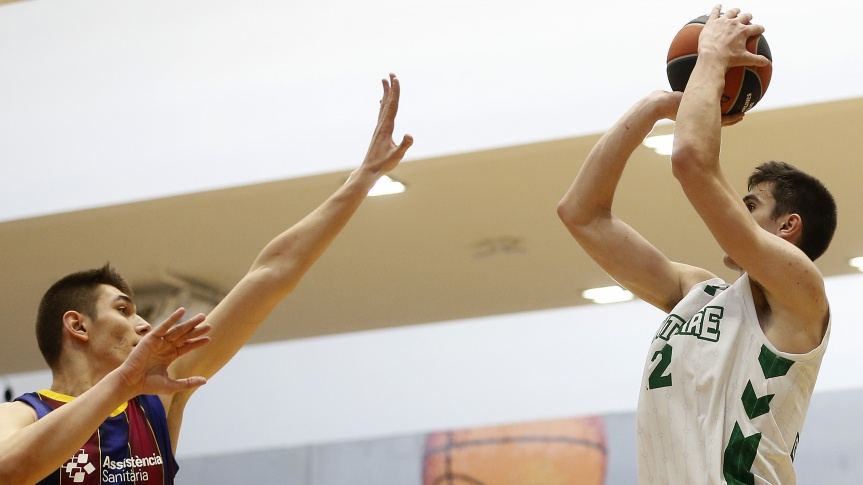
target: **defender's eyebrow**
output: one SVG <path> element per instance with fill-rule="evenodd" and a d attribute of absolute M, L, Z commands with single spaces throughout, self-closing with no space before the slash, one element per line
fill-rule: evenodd
<path fill-rule="evenodd" d="M 137 307 L 136 306 L 133 300 L 128 296 L 124 294 L 119 294 L 121 295 L 117 295 L 114 299 L 114 302 L 119 301 L 123 301 L 127 303 L 133 307 Z"/>
<path fill-rule="evenodd" d="M 745 196 L 742 199 L 744 203 L 753 201 L 756 202 L 760 203 L 762 202 L 761 198 L 753 194 L 749 194 Z"/>

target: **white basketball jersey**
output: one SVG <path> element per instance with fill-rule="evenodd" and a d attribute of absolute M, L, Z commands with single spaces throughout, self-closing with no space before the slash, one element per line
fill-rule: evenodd
<path fill-rule="evenodd" d="M 679 302 L 660 327 L 650 347 L 643 376 L 637 413 L 638 474 L 640 485 L 755 484 L 789 485 L 796 483 L 793 461 L 807 409 L 829 336 L 830 324 L 821 345 L 807 354 L 790 354 L 778 351 L 767 339 L 758 323 L 748 273 L 729 286 L 718 278 L 698 284 Z"/>

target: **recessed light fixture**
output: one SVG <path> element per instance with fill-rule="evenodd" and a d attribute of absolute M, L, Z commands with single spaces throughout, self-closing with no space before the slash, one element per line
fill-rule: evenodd
<path fill-rule="evenodd" d="M 600 304 L 604 304 L 620 302 L 632 300 L 634 296 L 631 292 L 619 286 L 614 286 L 602 287 L 589 289 L 582 292 L 582 297 L 591 300 L 595 303 Z"/>
<path fill-rule="evenodd" d="M 405 184 L 386 175 L 383 175 L 376 183 L 368 193 L 369 197 L 394 194 L 405 192 L 406 188 Z"/>
<path fill-rule="evenodd" d="M 858 270 L 863 271 L 863 257 L 856 257 L 849 260 L 849 264 L 853 267 L 857 268 Z"/>
<path fill-rule="evenodd" d="M 658 155 L 671 155 L 673 147 L 673 134 L 669 134 L 665 135 L 661 135 L 649 136 L 643 141 L 643 145 L 654 150 Z"/>

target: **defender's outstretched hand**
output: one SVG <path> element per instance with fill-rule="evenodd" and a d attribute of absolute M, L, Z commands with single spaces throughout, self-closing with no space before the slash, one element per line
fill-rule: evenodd
<path fill-rule="evenodd" d="M 209 325 L 203 323 L 205 318 L 203 314 L 196 315 L 183 322 L 177 324 L 185 313 L 184 309 L 180 308 L 143 337 L 117 371 L 130 388 L 135 390 L 133 395 L 144 394 L 169 394 L 198 387 L 206 383 L 205 377 L 189 377 L 181 379 L 172 379 L 168 374 L 168 366 L 177 358 L 196 348 L 203 346 L 209 342 L 209 337 L 204 336 L 210 329 Z"/>
<path fill-rule="evenodd" d="M 382 82 L 384 91 L 383 97 L 380 102 L 380 110 L 377 125 L 369 148 L 362 165 L 374 172 L 382 175 L 394 169 L 401 160 L 413 142 L 413 137 L 408 134 L 404 135 L 401 143 L 397 145 L 393 142 L 394 123 L 398 108 L 400 93 L 400 84 L 396 75 L 391 73 L 388 80 L 383 78 Z"/>
<path fill-rule="evenodd" d="M 187 353 L 171 364 L 169 375 L 176 378 L 194 376 L 210 377 L 220 370 L 240 349 L 263 323 L 275 307 L 294 290 L 306 273 L 322 255 L 351 219 L 377 181 L 385 174 L 396 168 L 414 139 L 406 134 L 398 145 L 393 142 L 393 132 L 400 99 L 400 82 L 393 73 L 383 80 L 383 96 L 380 102 L 378 118 L 371 141 L 362 163 L 334 193 L 306 216 L 273 238 L 258 254 L 246 275 L 209 314 L 208 319 L 212 327 L 210 344 L 198 349 L 200 343 L 191 339 L 186 345 L 196 347 L 190 351 L 178 348 L 176 352 Z M 195 379 L 177 382 L 192 388 L 202 382 Z M 166 387 L 167 392 L 177 392 L 176 387 Z M 186 399 L 180 398 L 178 402 L 185 403 Z M 280 210 L 275 207 L 263 210 Z"/>

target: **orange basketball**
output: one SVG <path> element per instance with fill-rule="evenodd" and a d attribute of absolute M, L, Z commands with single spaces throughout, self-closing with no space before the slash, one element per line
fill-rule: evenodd
<path fill-rule="evenodd" d="M 728 70 L 725 80 L 725 88 L 722 95 L 721 104 L 721 114 L 731 114 L 745 112 L 753 107 L 761 100 L 769 85 L 772 74 L 772 64 L 762 67 L 751 67 L 737 66 Z M 692 20 L 683 27 L 672 40 L 668 53 L 666 71 L 672 91 L 684 91 L 697 59 L 698 38 L 709 16 L 705 15 Z M 747 48 L 750 52 L 764 56 L 772 61 L 772 56 L 768 43 L 762 34 L 748 39 Z"/>

